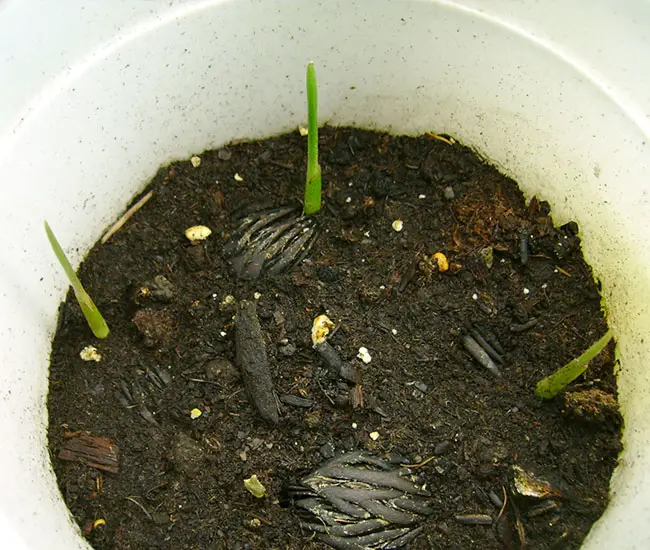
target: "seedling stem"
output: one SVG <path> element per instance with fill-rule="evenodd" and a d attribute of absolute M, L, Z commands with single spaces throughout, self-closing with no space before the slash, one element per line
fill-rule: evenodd
<path fill-rule="evenodd" d="M 536 387 L 536 395 L 540 398 L 547 399 L 551 399 L 559 393 L 569 384 L 586 371 L 589 362 L 601 352 L 614 336 L 610 328 L 604 336 L 587 349 L 584 353 L 539 382 Z"/>
<path fill-rule="evenodd" d="M 77 300 L 87 321 L 89 326 L 96 337 L 102 339 L 106 338 L 109 334 L 109 329 L 104 319 L 96 306 L 88 294 L 83 287 L 78 277 L 67 258 L 64 252 L 46 220 L 44 223 L 46 233 L 51 246 L 56 256 L 64 270 L 74 291 Z"/>
<path fill-rule="evenodd" d="M 317 213 L 321 207 L 321 169 L 318 162 L 318 118 L 317 87 L 316 76 L 313 62 L 310 62 L 307 67 L 307 79 L 308 119 L 308 149 L 307 172 L 304 201 L 304 215 L 310 215 Z"/>

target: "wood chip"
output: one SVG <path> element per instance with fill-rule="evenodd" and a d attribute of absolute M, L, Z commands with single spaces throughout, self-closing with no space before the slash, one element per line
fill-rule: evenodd
<path fill-rule="evenodd" d="M 59 459 L 69 461 L 73 461 L 101 470 L 114 474 L 118 473 L 119 467 L 118 456 L 119 458 L 119 450 L 117 445 L 112 439 L 84 434 L 82 434 L 65 442 L 59 453 Z"/>

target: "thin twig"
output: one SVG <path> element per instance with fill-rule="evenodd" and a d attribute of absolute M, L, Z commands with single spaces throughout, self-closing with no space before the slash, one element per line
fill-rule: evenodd
<path fill-rule="evenodd" d="M 111 236 L 119 230 L 134 214 L 146 204 L 153 195 L 153 191 L 150 191 L 146 194 L 130 208 L 126 211 L 124 215 L 120 218 L 115 223 L 104 235 L 101 240 L 101 244 L 105 244 L 109 240 Z"/>
<path fill-rule="evenodd" d="M 449 139 L 446 138 L 433 132 L 427 132 L 426 134 L 427 136 L 441 141 L 449 145 L 454 145 L 454 142 Z"/>
<path fill-rule="evenodd" d="M 555 269 L 559 272 L 567 277 L 572 277 L 572 275 L 563 269 L 556 265 L 555 264 Z"/>
<path fill-rule="evenodd" d="M 262 516 L 256 514 L 252 514 L 252 518 L 253 517 L 259 520 L 267 525 L 272 526 L 273 524 L 270 520 Z"/>
<path fill-rule="evenodd" d="M 149 520 L 153 521 L 153 518 L 143 505 L 134 498 L 126 495 L 125 499 L 130 501 L 137 505 L 144 513 Z"/>
<path fill-rule="evenodd" d="M 316 377 L 316 380 L 319 387 L 325 396 L 330 402 L 333 405 L 335 405 L 335 402 L 333 400 L 327 393 L 323 387 L 318 377 Z"/>
<path fill-rule="evenodd" d="M 424 460 L 417 464 L 409 464 L 403 465 L 407 468 L 411 469 L 415 469 L 423 467 L 431 461 L 437 456 L 433 455 L 428 458 Z"/>

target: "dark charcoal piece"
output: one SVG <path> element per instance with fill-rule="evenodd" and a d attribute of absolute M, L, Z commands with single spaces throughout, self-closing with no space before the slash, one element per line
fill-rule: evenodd
<path fill-rule="evenodd" d="M 242 300 L 239 304 L 235 322 L 236 363 L 240 370 L 249 399 L 264 419 L 276 425 L 279 421 L 278 407 L 274 392 L 272 379 L 266 352 L 265 344 L 256 310 L 256 303 Z"/>
<path fill-rule="evenodd" d="M 319 353 L 333 379 L 340 377 L 353 384 L 361 384 L 361 375 L 355 367 L 343 361 L 337 352 L 327 341 L 315 344 L 314 349 Z"/>
<path fill-rule="evenodd" d="M 315 471 L 301 480 L 300 484 L 286 487 L 287 495 L 302 517 L 302 528 L 315 534 L 317 539 L 335 548 L 358 550 L 398 549 L 414 539 L 422 530 L 420 524 L 433 511 L 429 504 L 430 492 L 412 482 L 410 470 L 398 467 L 363 452 L 350 452 L 328 461 Z"/>
<path fill-rule="evenodd" d="M 275 209 L 256 212 L 245 217 L 234 234 L 224 248 L 224 252 L 229 259 L 236 276 L 243 279 L 255 279 L 263 275 L 277 275 L 288 269 L 307 255 L 317 236 L 317 226 L 313 217 L 303 217 L 298 210 L 292 207 L 283 207 Z"/>

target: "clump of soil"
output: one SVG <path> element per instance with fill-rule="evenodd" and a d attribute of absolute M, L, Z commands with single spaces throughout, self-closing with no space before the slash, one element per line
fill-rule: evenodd
<path fill-rule="evenodd" d="M 358 130 L 329 128 L 322 131 L 320 143 L 325 205 L 318 218 L 321 233 L 308 258 L 280 276 L 249 281 L 235 279 L 222 251 L 242 211 L 284 205 L 301 200 L 305 170 L 305 139 L 296 134 L 204 152 L 197 168 L 187 160 L 161 169 L 148 188 L 154 193 L 144 207 L 104 245 L 96 245 L 82 266 L 80 278 L 106 318 L 112 332 L 106 341 L 94 340 L 71 294 L 62 306 L 52 352 L 49 401 L 51 458 L 66 502 L 87 539 L 98 549 L 289 549 L 326 547 L 303 534 L 293 509 L 280 506 L 282 488 L 342 451 L 365 450 L 379 457 L 401 456 L 416 467 L 432 496 L 424 531 L 409 548 L 520 548 L 577 548 L 607 504 L 608 482 L 620 450 L 620 418 L 617 411 L 612 345 L 598 357 L 566 395 L 545 403 L 533 395 L 536 382 L 582 352 L 606 331 L 597 286 L 581 255 L 576 224 L 554 228 L 547 205 L 534 199 L 527 205 L 516 185 L 463 146 L 440 136 L 396 137 Z M 236 364 L 234 315 L 241 300 L 254 301 L 279 406 L 279 423 L 266 423 L 249 401 Z M 331 378 L 311 343 L 312 321 L 324 313 L 338 325 L 328 344 L 362 376 L 359 387 Z M 473 360 L 462 343 L 473 335 L 491 342 L 503 362 L 493 361 L 500 377 Z M 193 225 L 208 225 L 213 235 L 192 246 L 183 233 Z M 254 473 L 266 489 L 266 496 L 256 499 L 243 485 Z M 103 360 L 84 363 L 78 353 L 89 344 L 96 346 Z M 543 488 L 543 494 L 522 496 L 521 478 Z M 450 269 L 441 273 L 438 252 L 445 254 Z M 365 346 L 371 362 L 356 357 Z"/>

